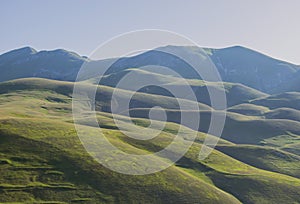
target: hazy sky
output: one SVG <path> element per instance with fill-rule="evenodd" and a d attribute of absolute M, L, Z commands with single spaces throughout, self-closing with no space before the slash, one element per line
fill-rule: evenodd
<path fill-rule="evenodd" d="M 130 0 L 126 1 L 109 0 L 105 1 L 53 0 L 46 1 L 34 0 L 0 0 L 0 20 L 1 24 L 0 53 L 23 46 L 31 46 L 38 50 L 62 48 L 74 51 L 82 55 L 87 55 L 100 44 L 109 39 L 122 33 L 138 29 L 164 29 L 180 33 L 190 38 L 201 46 L 210 47 L 224 47 L 234 45 L 242 45 L 257 50 L 274 57 L 295 63 L 300 64 L 300 0 L 253 0 L 249 1 L 233 0 L 198 0 L 192 1 L 168 0 Z"/>

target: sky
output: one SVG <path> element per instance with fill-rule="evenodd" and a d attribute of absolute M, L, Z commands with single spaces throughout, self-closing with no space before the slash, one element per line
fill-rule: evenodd
<path fill-rule="evenodd" d="M 122 1 L 112 0 L 53 0 L 49 1 L 31 0 L 0 0 L 0 23 L 1 27 L 0 42 L 0 53 L 25 46 L 30 46 L 38 50 L 49 50 L 61 48 L 77 52 L 81 55 L 89 56 L 91 52 L 101 44 L 117 35 L 127 32 L 144 29 L 162 29 L 178 33 L 191 39 L 200 46 L 206 47 L 219 48 L 237 45 L 244 46 L 256 50 L 273 57 L 300 65 L 300 1 L 296 0 L 244 0 L 190 0 L 186 1 L 174 0 L 126 0 Z"/>

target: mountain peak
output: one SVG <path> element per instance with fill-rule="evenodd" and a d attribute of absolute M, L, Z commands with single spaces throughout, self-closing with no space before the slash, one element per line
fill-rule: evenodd
<path fill-rule="evenodd" d="M 38 52 L 33 48 L 28 46 L 25 47 L 19 48 L 11 51 L 8 53 L 12 53 L 27 54 L 34 54 Z"/>
<path fill-rule="evenodd" d="M 223 49 L 249 49 L 240 45 L 232 45 L 234 46 L 230 46 Z"/>
<path fill-rule="evenodd" d="M 63 49 L 56 49 L 54 50 L 43 50 L 39 52 L 37 52 L 37 55 L 40 56 L 57 57 L 70 58 L 76 60 L 82 61 L 86 61 L 90 60 L 86 57 L 83 57 L 78 54 L 74 52 Z"/>
<path fill-rule="evenodd" d="M 13 60 L 21 58 L 28 57 L 32 55 L 37 53 L 37 52 L 34 48 L 27 46 L 28 47 L 24 47 L 13 50 L 5 53 L 1 55 L 0 56 L 0 60 L 2 61 Z"/>

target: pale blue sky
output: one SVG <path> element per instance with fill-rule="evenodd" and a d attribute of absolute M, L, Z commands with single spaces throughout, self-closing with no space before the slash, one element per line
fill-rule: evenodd
<path fill-rule="evenodd" d="M 124 1 L 110 0 L 105 1 L 55 0 L 48 1 L 32 0 L 0 0 L 0 20 L 1 26 L 0 53 L 23 46 L 31 46 L 38 50 L 62 48 L 74 51 L 82 55 L 87 55 L 100 44 L 109 39 L 122 33 L 138 29 L 164 29 L 180 33 L 190 38 L 200 45 L 206 47 L 224 47 L 234 45 L 242 45 L 262 52 L 277 58 L 300 64 L 300 0 L 254 0 L 250 1 L 232 0 L 209 0 L 205 1 L 197 0 L 192 1 L 160 0 L 143 1 L 133 0 Z"/>

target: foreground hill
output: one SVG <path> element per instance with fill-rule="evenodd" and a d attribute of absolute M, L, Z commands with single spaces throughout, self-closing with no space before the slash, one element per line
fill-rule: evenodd
<path fill-rule="evenodd" d="M 0 202 L 47 203 L 177 203 L 300 203 L 300 186 L 299 171 L 288 171 L 287 167 L 298 167 L 298 157 L 284 151 L 271 149 L 269 153 L 272 157 L 266 156 L 263 162 L 255 160 L 260 149 L 268 153 L 269 149 L 263 149 L 253 145 L 258 151 L 244 150 L 249 157 L 239 158 L 222 147 L 229 149 L 237 148 L 243 150 L 243 146 L 224 140 L 220 140 L 220 148 L 213 151 L 211 155 L 204 160 L 198 160 L 198 156 L 205 134 L 200 133 L 190 149 L 185 156 L 169 168 L 161 172 L 145 176 L 131 176 L 115 173 L 94 161 L 83 148 L 76 134 L 73 123 L 71 108 L 71 97 L 72 83 L 38 79 L 25 79 L 0 84 L 0 195 Z M 160 150 L 170 143 L 179 127 L 176 123 L 167 123 L 166 127 L 158 137 L 147 141 L 137 140 L 128 137 L 118 130 L 109 112 L 104 112 L 98 109 L 97 115 L 100 125 L 108 140 L 121 149 L 136 154 L 146 154 Z M 132 118 L 135 123 L 145 127 L 149 125 L 148 119 Z M 239 114 L 231 114 L 230 117 L 251 121 L 253 118 Z M 81 124 L 87 133 L 95 131 L 95 127 L 85 125 L 86 119 Z M 182 139 L 189 143 L 188 134 L 195 132 L 185 127 L 187 137 Z M 123 120 L 124 116 L 118 115 L 115 120 Z M 127 131 L 131 131 L 131 127 L 128 123 Z M 273 163 L 273 158 L 277 159 L 278 163 Z M 116 159 L 115 155 L 111 155 L 112 159 Z M 241 139 L 247 139 L 242 135 Z M 105 89 L 109 93 L 109 88 Z"/>
<path fill-rule="evenodd" d="M 50 203 L 125 203 L 132 202 L 155 203 L 174 203 L 178 202 L 185 203 L 198 202 L 199 200 L 204 203 L 240 203 L 237 199 L 221 190 L 207 183 L 201 178 L 196 177 L 175 166 L 157 174 L 146 176 L 128 176 L 115 173 L 103 167 L 97 163 L 83 150 L 79 140 L 76 136 L 75 131 L 71 124 L 60 122 L 55 122 L 55 120 L 44 120 L 37 118 L 29 120 L 25 119 L 16 118 L 11 120 L 3 119 L 0 122 L 1 134 L 1 151 L 0 202 Z M 118 143 L 134 150 L 134 148 L 118 139 L 119 133 L 115 131 L 109 131 L 113 140 Z M 18 126 L 18 130 L 13 129 Z"/>

